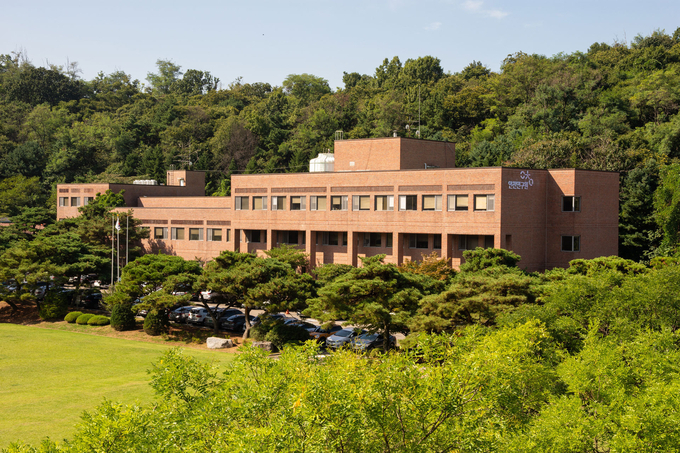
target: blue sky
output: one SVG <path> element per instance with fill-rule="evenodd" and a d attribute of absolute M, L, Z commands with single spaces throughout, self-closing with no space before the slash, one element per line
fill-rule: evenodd
<path fill-rule="evenodd" d="M 402 61 L 427 55 L 440 58 L 445 72 L 458 72 L 473 60 L 480 61 L 496 72 L 508 54 L 520 51 L 550 56 L 562 52 L 586 51 L 593 42 L 630 42 L 638 34 L 647 35 L 658 28 L 672 34 L 680 24 L 680 2 L 656 0 L 639 1 L 619 0 L 526 1 L 474 0 L 297 0 L 283 1 L 265 0 L 181 2 L 173 1 L 120 0 L 115 2 L 60 0 L 11 2 L 3 0 L 0 18 L 0 54 L 24 49 L 34 65 L 65 64 L 67 60 L 78 62 L 84 79 L 91 80 L 101 71 L 105 73 L 122 70 L 145 83 L 146 73 L 155 71 L 156 59 L 169 59 L 187 69 L 208 70 L 226 86 L 240 76 L 246 82 L 267 82 L 278 86 L 290 73 L 310 73 L 328 80 L 331 88 L 342 87 L 343 71 L 373 74 L 384 58 L 398 56 Z"/>

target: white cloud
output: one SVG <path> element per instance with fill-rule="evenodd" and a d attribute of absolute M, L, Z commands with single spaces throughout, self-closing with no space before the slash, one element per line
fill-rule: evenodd
<path fill-rule="evenodd" d="M 500 9 L 488 9 L 484 8 L 484 1 L 480 0 L 465 0 L 462 4 L 462 8 L 468 11 L 497 19 L 502 19 L 510 14 L 509 13 Z"/>
<path fill-rule="evenodd" d="M 425 30 L 432 31 L 437 30 L 441 27 L 442 23 L 440 22 L 434 22 L 424 27 Z"/>

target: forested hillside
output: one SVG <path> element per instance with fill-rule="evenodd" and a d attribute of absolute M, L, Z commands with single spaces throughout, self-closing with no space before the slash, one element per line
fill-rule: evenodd
<path fill-rule="evenodd" d="M 505 58 L 498 74 L 476 60 L 457 73 L 441 66 L 439 58 L 428 56 L 402 62 L 396 57 L 382 61 L 373 74 L 344 73 L 344 86 L 333 90 L 323 78 L 307 74 L 291 74 L 280 86 L 237 80 L 226 84 L 205 70 L 183 69 L 172 61 L 158 60 L 156 72 L 148 75 L 146 85 L 121 71 L 82 81 L 77 63 L 62 67 L 36 67 L 20 51 L 0 57 L 0 215 L 18 216 L 25 207 L 55 206 L 55 183 L 156 179 L 163 182 L 168 167 L 208 170 L 207 194 L 229 195 L 231 174 L 238 172 L 302 172 L 317 153 L 332 148 L 336 131 L 343 131 L 344 138 L 384 137 L 394 134 L 413 137 L 420 128 L 420 138 L 456 142 L 459 166 L 573 167 L 621 172 L 621 256 L 637 260 L 672 253 L 677 245 L 680 205 L 680 38 L 680 28 L 671 35 L 659 30 L 648 36 L 638 36 L 630 43 L 595 43 L 585 51 L 549 57 L 518 52 Z"/>

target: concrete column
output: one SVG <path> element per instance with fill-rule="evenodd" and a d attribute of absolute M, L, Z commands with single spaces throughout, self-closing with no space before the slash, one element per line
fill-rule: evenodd
<path fill-rule="evenodd" d="M 310 270 L 317 266 L 316 251 L 316 237 L 317 231 L 307 230 L 302 233 L 306 235 L 305 242 L 306 242 L 305 247 L 305 252 L 308 254 L 310 263 Z"/>
<path fill-rule="evenodd" d="M 404 234 L 399 232 L 393 232 L 393 254 L 396 259 L 395 264 L 398 265 L 403 264 Z"/>
<path fill-rule="evenodd" d="M 270 229 L 266 229 L 266 250 L 271 250 L 274 246 L 275 248 L 275 241 L 273 235 L 274 235 L 274 231 Z"/>
<path fill-rule="evenodd" d="M 358 233 L 353 231 L 348 231 L 348 243 L 347 247 L 348 259 L 348 264 L 357 267 L 358 265 L 358 256 L 357 258 L 358 250 Z"/>
<path fill-rule="evenodd" d="M 451 243 L 452 243 L 450 235 L 446 233 L 442 233 L 441 250 L 441 257 L 448 260 L 451 256 Z"/>

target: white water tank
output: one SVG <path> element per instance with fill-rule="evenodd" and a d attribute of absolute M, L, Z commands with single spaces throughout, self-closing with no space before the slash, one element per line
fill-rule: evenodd
<path fill-rule="evenodd" d="M 309 172 L 330 172 L 334 171 L 334 153 L 319 153 L 317 157 L 310 160 Z"/>

